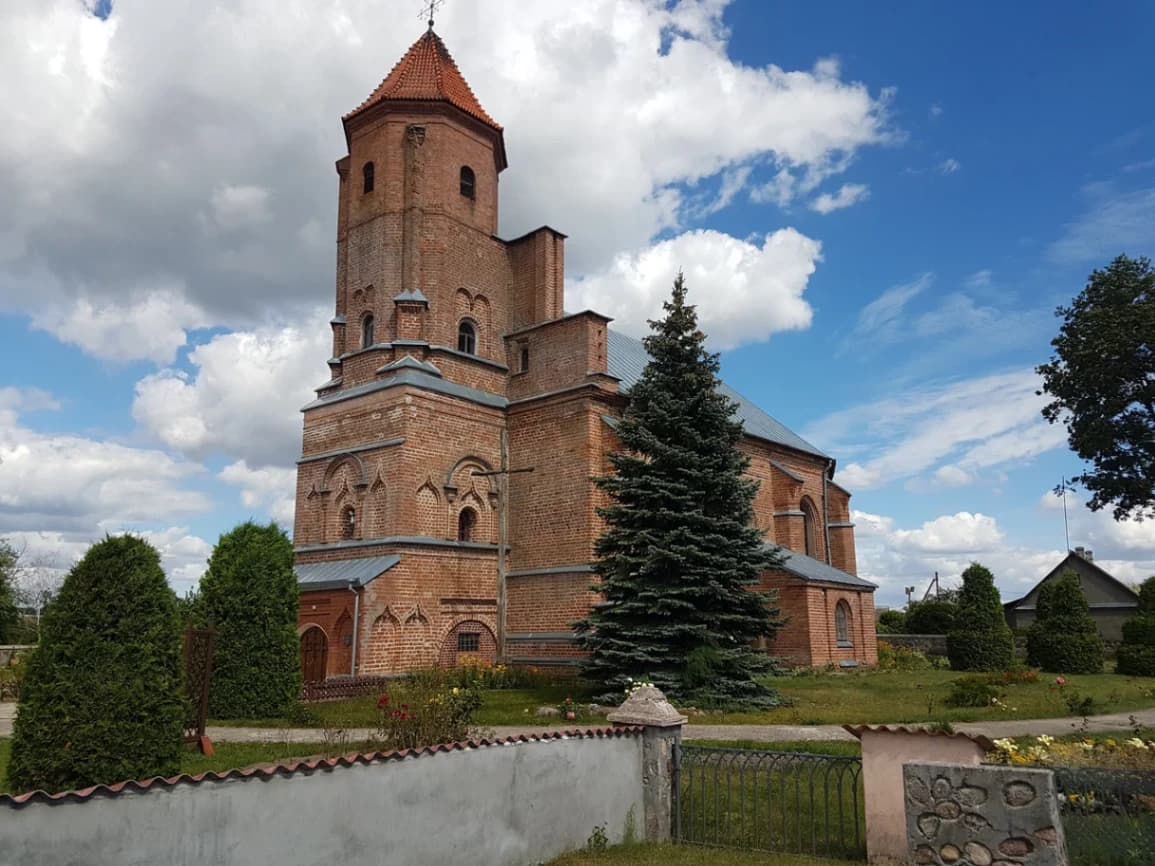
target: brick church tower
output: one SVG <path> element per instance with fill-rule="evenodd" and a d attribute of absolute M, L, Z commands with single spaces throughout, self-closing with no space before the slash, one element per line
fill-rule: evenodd
<path fill-rule="evenodd" d="M 304 410 L 303 442 L 296 489 L 295 566 L 301 590 L 300 627 L 305 680 L 453 663 L 462 652 L 495 659 L 501 643 L 510 662 L 572 665 L 577 654 L 571 626 L 596 599 L 589 589 L 601 494 L 589 479 L 608 470 L 605 455 L 616 446 L 614 423 L 647 359 L 640 342 L 608 330 L 608 318 L 593 312 L 563 313 L 564 235 L 546 226 L 510 241 L 498 237 L 499 175 L 507 166 L 503 129 L 483 108 L 431 26 L 363 103 L 343 118 L 349 154 L 339 160 L 336 291 L 329 378 Z M 805 604 L 828 603 L 831 645 L 836 624 L 832 606 L 845 596 L 855 603 L 838 619 L 840 642 L 850 621 L 873 635 L 872 585 L 856 578 L 848 493 L 828 482 L 835 462 L 745 400 L 739 405 L 761 489 L 758 520 L 769 538 L 799 551 L 794 571 L 774 578 Z M 827 615 L 801 611 L 810 631 Z"/>

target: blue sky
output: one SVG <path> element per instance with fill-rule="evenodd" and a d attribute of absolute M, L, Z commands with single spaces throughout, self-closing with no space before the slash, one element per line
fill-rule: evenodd
<path fill-rule="evenodd" d="M 682 266 L 730 383 L 838 459 L 838 480 L 854 492 L 860 573 L 879 582 L 879 604 L 900 602 L 903 586 L 956 575 L 973 558 L 990 565 L 1010 598 L 1054 565 L 1064 548 L 1062 513 L 1046 491 L 1079 468 L 1060 431 L 1040 419 L 1033 367 L 1048 358 L 1056 305 L 1071 300 L 1091 270 L 1119 254 L 1155 253 L 1155 114 L 1146 89 L 1155 76 L 1155 11 L 1148 3 L 1112 3 L 1106 15 L 1083 3 L 770 5 L 753 0 L 552 4 L 447 3 L 437 27 L 484 106 L 505 126 L 511 167 L 503 176 L 502 232 L 510 237 L 545 222 L 569 234 L 567 307 L 595 306 L 637 334 Z M 135 528 L 156 541 L 175 586 L 191 587 L 217 534 L 245 517 L 288 519 L 302 403 L 325 376 L 335 202 L 332 161 L 343 152 L 339 116 L 361 100 L 422 30 L 416 1 L 172 0 L 161 9 L 143 0 L 10 0 L 0 11 L 0 83 L 13 97 L 0 106 L 0 197 L 8 203 L 0 222 L 0 534 L 66 564 L 103 532 Z M 1071 535 L 1124 580 L 1155 574 L 1155 528 L 1088 512 L 1071 498 Z"/>

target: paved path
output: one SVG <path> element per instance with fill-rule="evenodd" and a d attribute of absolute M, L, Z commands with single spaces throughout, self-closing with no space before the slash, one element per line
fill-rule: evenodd
<path fill-rule="evenodd" d="M 849 740 L 853 737 L 837 725 L 712 725 L 688 724 L 684 730 L 685 739 L 742 740 L 777 742 L 803 740 Z M 1041 734 L 1062 735 L 1081 729 L 1083 720 L 1070 717 L 1055 719 L 958 723 L 953 726 L 957 731 L 975 734 L 984 734 L 992 738 L 1028 736 Z M 318 742 L 324 739 L 324 730 L 314 728 L 292 729 L 210 726 L 207 733 L 215 741 L 258 742 Z M 1087 730 L 1097 732 L 1128 731 L 1133 717 L 1145 727 L 1155 727 L 1155 709 L 1142 710 L 1089 717 Z M 563 729 L 561 724 L 543 724 L 532 726 L 501 726 L 493 729 L 495 735 L 503 737 Z M 0 736 L 10 736 L 15 703 L 0 703 Z M 371 729 L 352 729 L 346 733 L 349 741 L 365 740 L 374 733 Z"/>

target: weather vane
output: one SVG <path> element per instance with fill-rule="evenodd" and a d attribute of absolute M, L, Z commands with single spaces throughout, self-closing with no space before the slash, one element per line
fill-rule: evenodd
<path fill-rule="evenodd" d="M 419 17 L 428 20 L 429 29 L 432 30 L 434 26 L 434 17 L 437 10 L 444 4 L 445 0 L 426 0 L 422 7 L 422 11 Z"/>

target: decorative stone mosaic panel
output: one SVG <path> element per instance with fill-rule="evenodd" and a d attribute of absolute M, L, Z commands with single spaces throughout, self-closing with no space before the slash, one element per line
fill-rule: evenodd
<path fill-rule="evenodd" d="M 999 765 L 966 766 L 929 763 L 904 765 L 906 824 L 912 862 L 921 866 L 1069 866 L 1052 771 Z"/>

